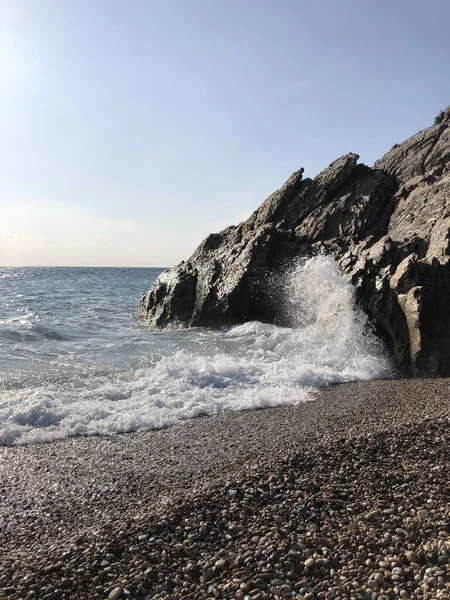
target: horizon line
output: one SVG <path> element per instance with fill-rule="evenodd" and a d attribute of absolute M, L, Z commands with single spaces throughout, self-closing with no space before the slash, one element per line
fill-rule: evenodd
<path fill-rule="evenodd" d="M 166 269 L 171 267 L 163 266 L 138 266 L 134 265 L 132 266 L 122 265 L 124 266 L 117 265 L 113 266 L 97 265 L 0 265 L 0 268 L 74 268 L 78 269 L 85 268 L 102 268 L 121 269 L 125 268 L 138 269 Z"/>

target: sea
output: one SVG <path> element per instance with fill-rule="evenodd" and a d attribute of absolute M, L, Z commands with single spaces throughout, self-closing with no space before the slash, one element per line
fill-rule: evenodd
<path fill-rule="evenodd" d="M 374 334 L 363 312 L 357 308 L 353 289 L 331 257 L 318 256 L 296 264 L 277 281 L 280 304 L 286 312 L 285 327 L 255 321 L 220 329 L 158 330 L 151 328 L 139 312 L 140 295 L 148 289 L 162 270 L 158 268 L 96 268 L 0 267 L 0 445 L 12 445 L 51 442 L 73 436 L 109 435 L 168 426 L 186 419 L 232 411 L 243 411 L 313 401 L 318 388 L 342 382 L 391 377 L 393 371 L 389 355 Z"/>

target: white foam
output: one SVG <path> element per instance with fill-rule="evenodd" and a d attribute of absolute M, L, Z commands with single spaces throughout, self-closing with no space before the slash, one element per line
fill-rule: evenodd
<path fill-rule="evenodd" d="M 37 315 L 31 311 L 25 309 L 25 312 L 16 316 L 4 319 L 0 319 L 0 325 L 10 325 L 16 327 L 20 327 L 25 326 L 27 327 L 32 325 L 34 321 L 38 321 L 39 319 Z"/>
<path fill-rule="evenodd" d="M 319 256 L 299 265 L 288 274 L 280 287 L 281 307 L 292 326 L 283 328 L 257 322 L 247 323 L 222 332 L 202 332 L 189 347 L 150 363 L 139 369 L 103 377 L 75 379 L 10 390 L 0 393 L 0 444 L 19 444 L 53 440 L 75 435 L 105 434 L 163 427 L 184 419 L 197 416 L 299 403 L 313 399 L 312 391 L 315 387 L 343 381 L 369 379 L 389 376 L 391 371 L 382 347 L 369 330 L 365 316 L 354 307 L 353 289 L 340 274 L 336 263 L 330 258 Z"/>

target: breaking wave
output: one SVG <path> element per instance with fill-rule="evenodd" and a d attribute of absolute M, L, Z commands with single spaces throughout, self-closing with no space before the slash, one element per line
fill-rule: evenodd
<path fill-rule="evenodd" d="M 370 330 L 365 315 L 355 307 L 353 288 L 340 273 L 337 263 L 330 257 L 318 256 L 299 264 L 286 275 L 279 288 L 281 309 L 290 327 L 283 327 L 257 322 L 251 322 L 221 331 L 197 330 L 171 333 L 171 350 L 164 349 L 164 333 L 144 330 L 146 336 L 155 335 L 162 350 L 142 360 L 140 367 L 91 377 L 60 374 L 54 377 L 12 386 L 0 393 L 0 443 L 9 445 L 49 441 L 77 435 L 107 434 L 165 427 L 181 420 L 198 416 L 300 403 L 314 399 L 314 388 L 339 382 L 387 377 L 391 375 L 391 367 L 383 347 Z"/>

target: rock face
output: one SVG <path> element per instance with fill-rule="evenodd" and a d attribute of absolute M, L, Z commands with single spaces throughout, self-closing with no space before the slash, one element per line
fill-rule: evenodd
<path fill-rule="evenodd" d="M 441 123 L 425 129 L 393 148 L 370 168 L 358 162 L 358 154 L 348 154 L 335 161 L 314 179 L 303 178 L 303 169 L 296 172 L 244 222 L 207 237 L 188 260 L 163 273 L 141 300 L 141 308 L 150 323 L 157 327 L 215 326 L 254 320 L 280 322 L 276 300 L 268 290 L 267 280 L 287 267 L 296 258 L 325 251 L 334 255 L 356 288 L 359 301 L 370 317 L 376 329 L 389 345 L 398 366 L 411 374 L 429 376 L 450 375 L 450 106 Z"/>

